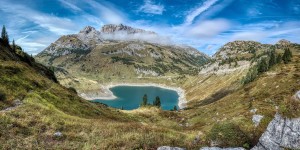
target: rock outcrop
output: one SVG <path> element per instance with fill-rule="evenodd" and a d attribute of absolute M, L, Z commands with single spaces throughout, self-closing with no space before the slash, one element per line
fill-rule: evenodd
<path fill-rule="evenodd" d="M 161 146 L 160 148 L 159 146 L 157 150 L 187 150 L 184 148 L 175 147 L 165 146 Z"/>
<path fill-rule="evenodd" d="M 252 150 L 274 150 L 295 149 L 300 149 L 300 118 L 291 119 L 285 118 L 278 114 L 276 114 L 274 119 L 270 122 L 266 130 L 262 135 L 259 140 L 259 141 L 256 146 L 251 149 Z M 234 148 L 230 148 L 208 147 L 202 147 L 204 148 L 200 148 L 200 150 L 245 150 L 245 149 L 241 147 Z M 158 150 L 180 150 L 185 148 L 177 149 L 171 149 L 173 148 L 168 146 L 164 146 L 159 148 L 162 148 Z M 166 147 L 166 149 L 162 149 L 164 147 Z"/>
<path fill-rule="evenodd" d="M 252 120 L 255 126 L 257 127 L 262 119 L 264 117 L 261 115 L 253 115 Z"/>
<path fill-rule="evenodd" d="M 226 148 L 212 147 L 202 147 L 204 148 L 200 148 L 200 150 L 245 150 L 245 149 L 241 147 L 233 148 Z"/>
<path fill-rule="evenodd" d="M 113 24 L 107 24 L 109 25 L 104 25 L 101 30 L 101 32 L 106 34 L 110 34 L 118 32 L 125 32 L 128 34 L 145 33 L 148 34 L 156 34 L 155 32 L 143 30 L 143 29 L 132 28 L 132 27 L 121 24 L 117 25 Z"/>
<path fill-rule="evenodd" d="M 266 131 L 263 133 L 258 143 L 252 150 L 282 150 L 286 148 L 289 149 L 299 149 L 300 147 L 300 118 L 292 119 L 284 118 L 278 114 L 276 114 L 275 117 L 269 124 Z"/>

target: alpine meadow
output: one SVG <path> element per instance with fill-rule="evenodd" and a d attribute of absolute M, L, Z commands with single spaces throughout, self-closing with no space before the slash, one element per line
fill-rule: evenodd
<path fill-rule="evenodd" d="M 0 24 L 2 28 L 0 40 L 0 149 L 56 149 L 143 150 L 279 150 L 300 149 L 300 0 L 255 0 L 251 1 L 239 0 L 188 0 L 184 1 L 174 0 L 88 0 L 84 1 L 74 0 L 26 0 L 0 0 Z"/>

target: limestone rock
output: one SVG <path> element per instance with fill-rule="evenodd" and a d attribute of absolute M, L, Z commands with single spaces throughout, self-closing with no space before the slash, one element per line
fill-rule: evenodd
<path fill-rule="evenodd" d="M 300 101 L 300 89 L 299 92 L 298 90 L 294 96 L 295 99 Z"/>
<path fill-rule="evenodd" d="M 62 137 L 64 135 L 62 133 L 58 131 L 59 132 L 55 132 L 54 135 L 53 133 L 54 137 Z"/>
<path fill-rule="evenodd" d="M 256 127 L 258 126 L 260 122 L 263 117 L 262 115 L 253 115 L 252 120 Z"/>
<path fill-rule="evenodd" d="M 212 147 L 202 147 L 204 148 L 200 148 L 200 150 L 245 150 L 245 149 L 241 147 L 233 148 L 226 148 Z"/>
<path fill-rule="evenodd" d="M 282 117 L 278 114 L 276 114 L 275 117 L 269 124 L 266 131 L 264 132 L 259 140 L 259 143 L 251 150 L 266 150 L 264 149 L 271 150 L 280 150 L 285 148 L 290 149 L 299 149 L 300 147 L 300 118 L 292 119 L 284 118 Z"/>
<path fill-rule="evenodd" d="M 158 147 L 157 150 L 187 150 L 184 148 L 175 147 L 165 146 L 160 146 L 162 147 Z"/>

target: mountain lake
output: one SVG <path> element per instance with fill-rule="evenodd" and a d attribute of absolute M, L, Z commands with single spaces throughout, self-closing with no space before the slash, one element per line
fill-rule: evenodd
<path fill-rule="evenodd" d="M 140 106 L 143 100 L 143 96 L 147 93 L 148 102 L 149 104 L 153 104 L 154 99 L 155 100 L 156 96 L 159 96 L 161 103 L 161 108 L 164 110 L 170 110 L 174 108 L 175 105 L 179 110 L 178 104 L 179 94 L 176 91 L 168 89 L 152 86 L 116 86 L 109 89 L 113 92 L 112 93 L 118 98 L 112 99 L 97 99 L 92 101 L 97 102 L 99 102 L 115 108 L 127 110 L 131 110 L 136 109 Z"/>

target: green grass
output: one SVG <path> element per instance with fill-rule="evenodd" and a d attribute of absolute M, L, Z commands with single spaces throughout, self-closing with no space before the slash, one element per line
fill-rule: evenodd
<path fill-rule="evenodd" d="M 165 77 L 146 78 L 138 79 L 133 77 L 123 80 L 129 82 L 144 82 L 163 83 L 167 85 L 179 86 L 186 90 L 186 96 L 188 100 L 188 108 L 183 111 L 163 111 L 155 107 L 145 107 L 131 111 L 124 111 L 111 108 L 104 105 L 89 102 L 78 97 L 76 92 L 55 82 L 49 70 L 37 64 L 29 64 L 21 61 L 7 60 L 0 60 L 0 94 L 5 95 L 0 102 L 0 110 L 12 106 L 14 100 L 19 99 L 24 103 L 15 109 L 7 112 L 0 112 L 0 149 L 155 149 L 159 146 L 165 145 L 183 147 L 190 149 L 197 149 L 210 144 L 210 140 L 219 140 L 222 146 L 242 146 L 247 148 L 256 144 L 258 139 L 274 116 L 276 112 L 275 106 L 279 106 L 279 112 L 286 117 L 299 117 L 299 103 L 291 98 L 299 88 L 300 57 L 294 48 L 292 63 L 284 64 L 277 64 L 267 72 L 261 74 L 252 82 L 244 86 L 240 84 L 241 77 L 246 74 L 247 70 L 238 70 L 230 74 L 218 75 L 217 74 L 192 76 L 188 75 L 172 76 L 169 81 Z M 69 78 L 61 79 L 60 82 L 72 83 L 76 87 L 97 87 L 106 77 L 101 79 L 88 73 L 75 74 Z M 253 115 L 250 110 L 254 108 L 258 109 L 257 113 L 265 116 L 256 128 L 251 120 Z M 57 131 L 62 132 L 63 136 L 58 138 L 53 135 Z M 112 77 L 110 81 L 124 81 L 121 79 Z M 195 136 L 200 136 L 200 140 L 194 143 Z"/>

